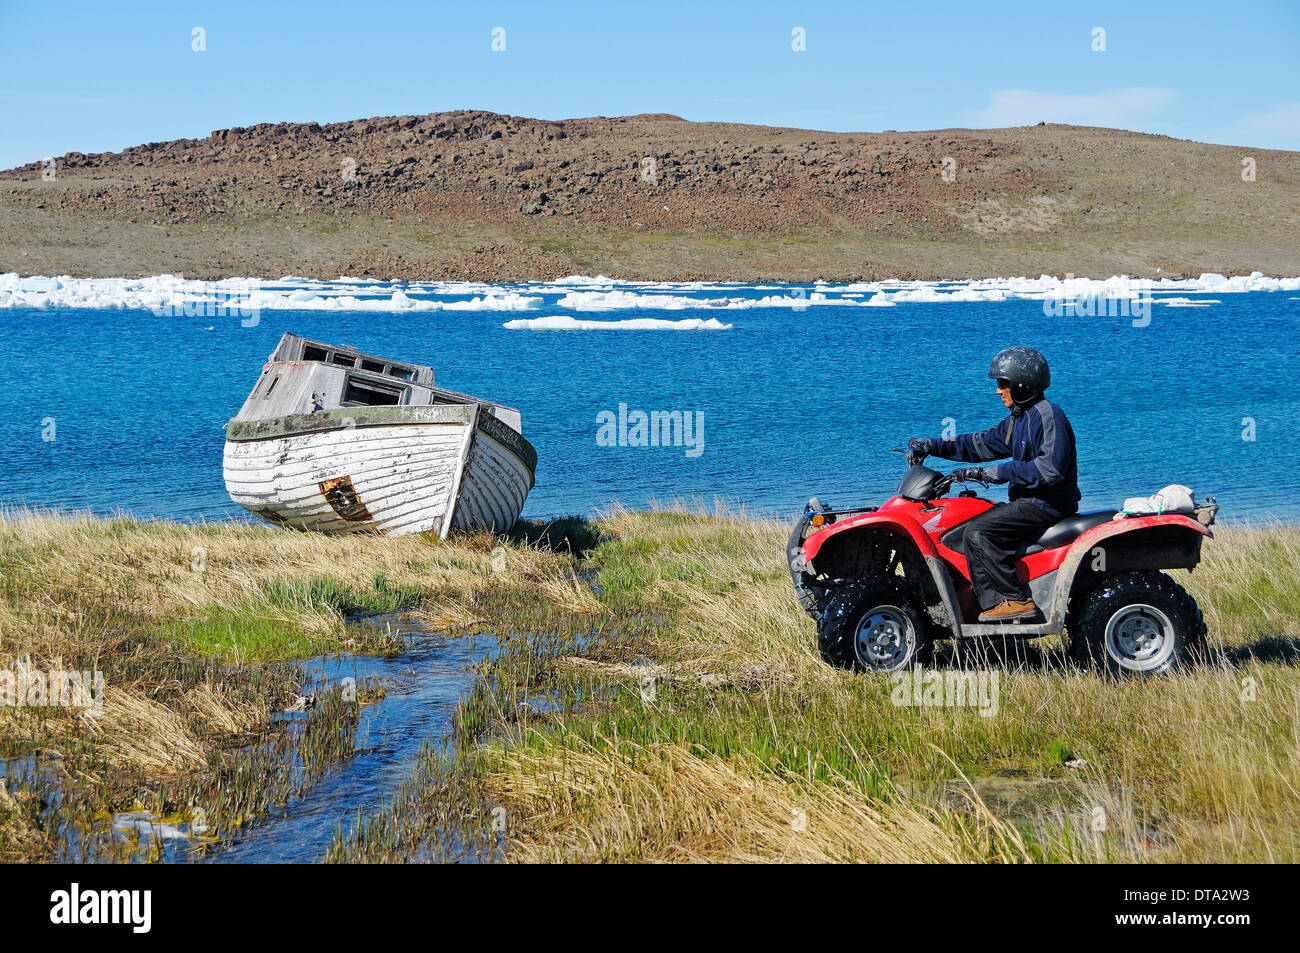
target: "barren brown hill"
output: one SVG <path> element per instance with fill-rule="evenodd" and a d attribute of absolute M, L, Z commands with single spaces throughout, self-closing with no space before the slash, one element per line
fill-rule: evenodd
<path fill-rule="evenodd" d="M 88 276 L 182 273 L 188 277 L 353 275 L 389 278 L 539 279 L 579 273 L 638 279 L 810 280 L 894 277 L 951 278 L 1048 273 L 1162 275 L 1202 272 L 1300 274 L 1300 153 L 1213 145 L 1109 129 L 1048 125 L 1000 130 L 846 133 L 688 121 L 664 114 L 543 121 L 476 110 L 320 124 L 283 123 L 219 130 L 204 139 L 145 144 L 116 153 L 67 155 L 42 163 L 0 173 L 0 271 Z M 1254 160 L 1254 181 L 1243 180 L 1243 159 Z"/>

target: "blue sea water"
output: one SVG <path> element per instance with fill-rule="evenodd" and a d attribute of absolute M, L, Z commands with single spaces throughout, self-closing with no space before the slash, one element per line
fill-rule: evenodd
<path fill-rule="evenodd" d="M 1154 307 L 1145 327 L 1126 316 L 1048 316 L 1041 301 L 1020 299 L 859 307 L 847 302 L 803 308 L 701 309 L 582 313 L 558 306 L 559 289 L 532 311 L 369 312 L 264 310 L 253 328 L 234 317 L 163 317 L 148 310 L 65 308 L 4 310 L 4 386 L 0 390 L 0 503 L 192 520 L 246 517 L 226 496 L 222 480 L 223 426 L 239 407 L 283 331 L 433 366 L 440 385 L 518 407 L 539 459 L 536 484 L 524 516 L 584 514 L 615 501 L 634 507 L 680 499 L 724 500 L 758 513 L 793 514 L 813 494 L 839 505 L 881 501 L 894 492 L 903 464 L 889 449 L 912 437 L 984 429 L 1005 416 L 985 372 L 991 355 L 1009 343 L 1030 343 L 1048 355 L 1054 376 L 1049 396 L 1069 414 L 1077 437 L 1083 509 L 1109 507 L 1177 481 L 1219 498 L 1222 518 L 1299 520 L 1300 300 L 1286 292 L 1225 293 L 1203 308 Z M 597 439 L 599 414 L 630 410 L 683 411 L 703 415 L 703 452 L 692 457 L 685 447 L 601 446 Z M 504 322 L 558 314 L 593 320 L 711 318 L 732 324 L 728 330 L 537 330 L 504 328 Z M 728 285 L 727 297 L 756 299 L 793 290 Z M 676 289 L 672 295 L 717 299 L 718 291 Z"/>

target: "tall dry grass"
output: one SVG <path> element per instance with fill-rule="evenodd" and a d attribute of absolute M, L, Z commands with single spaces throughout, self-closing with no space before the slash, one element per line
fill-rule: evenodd
<path fill-rule="evenodd" d="M 867 799 L 851 780 L 835 774 L 815 778 L 789 770 L 776 771 L 740 752 L 726 758 L 700 747 L 663 743 L 610 743 L 597 747 L 517 747 L 506 750 L 489 788 L 494 795 L 515 805 L 541 833 L 514 841 L 507 857 L 513 862 L 617 861 L 694 862 L 806 862 L 937 863 L 1029 860 L 1029 855 L 1017 830 L 993 815 L 972 788 L 968 791 L 969 810 L 958 814 L 906 798 L 887 788 Z"/>
<path fill-rule="evenodd" d="M 1300 673 L 1300 531 L 1287 527 L 1220 530 L 1196 572 L 1172 574 L 1202 602 L 1211 631 L 1212 658 L 1202 667 L 1150 681 L 1106 681 L 1070 668 L 1060 638 L 1044 639 L 1012 651 L 939 653 L 935 665 L 996 670 L 1000 688 L 999 712 L 989 719 L 967 709 L 893 706 L 887 680 L 830 669 L 816 655 L 813 624 L 795 605 L 782 558 L 787 526 L 730 513 L 671 509 L 658 512 L 613 510 L 601 521 L 612 540 L 596 552 L 604 602 L 620 615 L 662 614 L 672 620 L 653 635 L 650 659 L 606 659 L 600 668 L 577 666 L 582 677 L 617 684 L 606 703 L 528 734 L 507 735 L 501 767 L 487 778 L 488 788 L 518 813 L 511 856 L 529 859 L 895 859 L 1111 861 L 1295 861 L 1300 858 Z M 795 832 L 782 812 L 800 806 L 822 821 Z M 638 694 L 637 680 L 653 673 L 659 691 L 650 703 Z M 952 803 L 953 789 L 988 797 L 988 804 Z"/>
<path fill-rule="evenodd" d="M 201 773 L 230 739 L 264 730 L 285 683 L 264 676 L 276 659 L 349 646 L 345 612 L 413 600 L 416 612 L 441 629 L 492 630 L 507 636 L 505 649 L 458 717 L 462 759 L 436 771 L 424 765 L 392 814 L 381 839 L 335 852 L 354 859 L 424 856 L 434 827 L 478 802 L 506 807 L 508 858 L 543 860 L 1295 861 L 1300 858 L 1300 529 L 1220 529 L 1195 573 L 1173 573 L 1202 604 L 1211 631 L 1212 657 L 1201 667 L 1152 681 L 1103 681 L 1069 667 L 1060 638 L 1006 650 L 939 652 L 935 665 L 997 673 L 1000 702 L 993 718 L 963 708 L 895 706 L 887 680 L 829 669 L 816 654 L 813 624 L 795 605 L 783 559 L 786 526 L 735 512 L 669 508 L 657 511 L 612 510 L 599 523 L 607 538 L 586 561 L 595 590 L 576 577 L 578 559 L 485 536 L 445 543 L 418 538 L 327 537 L 230 524 L 195 526 L 37 514 L 0 515 L 0 661 L 102 667 L 111 674 L 103 713 L 52 713 L 40 721 L 0 708 L 0 737 L 8 751 L 88 746 L 107 770 L 129 769 L 149 778 Z"/>
<path fill-rule="evenodd" d="M 105 681 L 100 703 L 60 707 L 0 706 L 0 754 L 35 754 L 66 784 L 78 785 L 96 810 L 123 807 L 115 800 L 137 790 L 194 789 L 205 775 L 217 785 L 226 749 L 248 745 L 269 731 L 274 713 L 293 698 L 299 677 L 290 660 L 333 651 L 389 651 L 398 647 L 372 627 L 348 626 L 348 613 L 407 608 L 439 627 L 479 625 L 478 593 L 503 578 L 522 579 L 560 605 L 595 605 L 588 589 L 576 584 L 569 559 L 525 545 L 505 544 L 486 535 L 447 543 L 422 538 L 328 537 L 232 523 L 195 525 L 12 510 L 0 511 L 0 672 L 101 671 Z M 59 845 L 5 836 L 6 822 L 0 816 L 0 855 L 8 856 L 5 844 L 20 843 L 20 856 L 39 858 Z M 28 806 L 45 795 L 19 791 L 10 777 L 4 805 L 26 795 Z M 238 795 L 230 801 L 244 806 L 257 799 Z M 16 824 L 14 809 L 0 812 Z"/>

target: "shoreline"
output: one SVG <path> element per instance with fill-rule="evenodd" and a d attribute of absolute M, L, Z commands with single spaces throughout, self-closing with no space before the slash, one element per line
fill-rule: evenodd
<path fill-rule="evenodd" d="M 67 279 L 77 281 L 140 281 L 169 278 L 213 284 L 228 282 L 247 282 L 269 284 L 292 280 L 326 284 L 341 283 L 422 285 L 547 285 L 562 286 L 567 283 L 647 285 L 778 286 L 878 284 L 973 284 L 1004 281 L 1032 281 L 1028 271 L 993 274 L 968 274 L 960 276 L 938 272 L 925 274 L 831 275 L 816 274 L 796 279 L 762 274 L 744 279 L 698 274 L 682 275 L 620 276 L 616 270 L 611 274 L 568 274 L 551 277 L 528 277 L 510 278 L 433 276 L 417 274 L 364 277 L 326 272 L 308 273 L 286 273 L 277 277 L 224 273 L 204 274 L 201 270 L 187 278 L 184 272 L 160 271 L 142 271 L 132 274 L 101 272 L 42 272 L 0 271 L 0 277 L 12 275 L 20 280 L 39 279 Z M 1296 279 L 1299 275 L 1284 271 L 1270 272 L 1259 267 L 1238 265 L 1186 274 L 1167 274 L 1160 270 L 1148 275 L 1112 272 L 1044 271 L 1039 276 L 1063 281 L 1076 280 L 1100 283 L 1121 279 L 1150 282 L 1175 281 L 1196 281 L 1206 276 L 1217 276 L 1231 279 L 1255 276 L 1277 281 Z"/>
<path fill-rule="evenodd" d="M 541 285 L 558 288 L 587 285 L 620 284 L 643 286 L 669 285 L 683 287 L 699 286 L 778 287 L 805 285 L 843 286 L 864 285 L 903 285 L 1025 283 L 1049 279 L 1064 283 L 1070 281 L 1102 283 L 1122 280 L 1153 283 L 1175 283 L 1230 279 L 1263 279 L 1267 281 L 1300 281 L 1300 276 L 1286 273 L 1270 274 L 1254 267 L 1221 271 L 1205 271 L 1194 275 L 1166 274 L 1144 277 L 1127 274 L 1093 275 L 1070 273 L 1044 273 L 1033 278 L 1028 273 L 967 276 L 908 277 L 893 275 L 877 278 L 829 278 L 822 276 L 804 281 L 786 281 L 778 279 L 625 278 L 601 274 L 570 274 L 548 279 L 495 280 L 487 278 L 372 278 L 344 275 L 325 277 L 291 273 L 278 276 L 224 275 L 217 278 L 186 278 L 183 273 L 163 272 L 133 275 L 113 274 L 99 275 L 47 274 L 12 272 L 0 272 L 0 278 L 14 277 L 20 280 L 68 280 L 86 282 L 124 281 L 129 282 L 169 279 L 209 284 L 244 282 L 267 285 L 297 281 L 315 284 L 387 284 L 463 286 L 502 285 Z"/>
<path fill-rule="evenodd" d="M 1011 261 L 1006 269 L 956 272 L 928 268 L 820 270 L 807 268 L 758 271 L 741 262 L 730 268 L 679 271 L 612 267 L 579 274 L 562 269 L 492 268 L 476 271 L 449 269 L 441 274 L 432 269 L 399 265 L 395 269 L 365 265 L 352 274 L 328 267 L 303 267 L 267 270 L 265 278 L 174 260 L 151 267 L 134 269 L 49 267 L 27 270 L 28 262 L 0 259 L 0 275 L 11 274 L 22 280 L 52 278 L 82 281 L 139 281 L 171 277 L 206 283 L 245 281 L 271 284 L 289 277 L 317 283 L 349 282 L 378 284 L 551 285 L 577 279 L 629 285 L 767 285 L 780 286 L 874 284 L 966 284 L 1010 280 L 1035 280 L 1031 275 L 1066 281 L 1073 279 L 1098 283 L 1123 278 L 1135 281 L 1194 281 L 1205 275 L 1245 279 L 1253 275 L 1280 281 L 1300 276 L 1300 255 L 1283 267 L 1268 263 L 1242 264 L 1239 258 L 1215 261 L 1178 271 L 1132 261 L 1128 271 L 1111 264 L 1091 267 L 1055 257 L 1038 266 L 1018 267 Z"/>
<path fill-rule="evenodd" d="M 143 525 L 188 527 L 196 529 L 252 529 L 270 532 L 294 532 L 259 519 L 249 514 L 234 513 L 218 518 L 139 515 L 124 509 L 97 511 L 89 507 L 84 508 L 37 505 L 0 501 L 0 523 L 31 518 L 66 520 L 87 519 L 97 521 L 120 520 Z M 608 501 L 598 504 L 587 512 L 543 515 L 521 515 L 517 526 L 562 526 L 575 522 L 596 523 L 615 512 L 649 515 L 686 511 L 707 511 L 709 507 L 701 496 L 690 499 L 678 499 L 659 505 L 634 506 L 617 501 Z M 1300 514 L 1289 516 L 1268 513 L 1257 516 L 1218 515 L 1212 529 L 1236 532 L 1300 531 Z M 743 501 L 714 494 L 712 508 L 714 513 L 756 524 L 791 525 L 801 512 L 797 508 L 786 511 L 752 509 Z M 374 538 L 399 539 L 404 537 L 377 536 Z"/>

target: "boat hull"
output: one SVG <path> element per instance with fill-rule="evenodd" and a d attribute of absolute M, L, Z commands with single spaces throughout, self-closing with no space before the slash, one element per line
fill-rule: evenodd
<path fill-rule="evenodd" d="M 507 531 L 517 519 L 534 481 L 536 451 L 517 432 L 474 403 L 411 407 L 364 407 L 229 424 L 222 467 L 231 500 L 266 521 L 297 529 L 332 533 L 435 534 L 443 538 L 450 532 Z"/>

